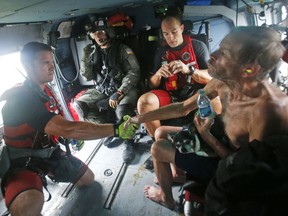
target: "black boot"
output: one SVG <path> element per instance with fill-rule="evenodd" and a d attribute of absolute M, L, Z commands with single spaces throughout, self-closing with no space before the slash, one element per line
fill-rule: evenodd
<path fill-rule="evenodd" d="M 144 168 L 150 170 L 152 170 L 154 168 L 153 163 L 152 156 L 150 155 L 146 160 L 143 165 L 144 165 Z"/>
<path fill-rule="evenodd" d="M 125 149 L 124 147 L 123 156 L 123 162 L 127 164 L 129 164 L 134 160 L 135 156 L 135 145 L 134 140 L 126 140 L 125 142 L 124 140 Z"/>
<path fill-rule="evenodd" d="M 150 170 L 152 170 L 154 168 L 153 164 L 152 155 L 150 155 L 146 160 L 143 165 L 144 165 L 144 168 Z M 150 138 L 152 139 L 151 142 L 154 143 L 155 142 L 155 138 L 153 137 Z"/>

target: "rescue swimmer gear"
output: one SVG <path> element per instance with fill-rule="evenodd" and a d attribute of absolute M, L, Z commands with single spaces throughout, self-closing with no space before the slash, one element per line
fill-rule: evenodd
<path fill-rule="evenodd" d="M 37 85 L 32 80 L 26 79 L 23 84 L 20 84 L 8 90 L 1 96 L 0 101 L 5 100 L 7 101 L 2 110 L 4 123 L 4 132 L 3 137 L 6 145 L 2 151 L 1 158 L 5 156 L 7 163 L 6 170 L 2 171 L 2 192 L 5 193 L 4 188 L 7 188 L 13 174 L 23 173 L 23 171 L 34 172 L 38 174 L 41 178 L 42 184 L 46 190 L 47 183 L 45 177 L 49 172 L 53 172 L 60 164 L 62 157 L 66 157 L 65 152 L 63 152 L 58 144 L 58 137 L 49 135 L 44 132 L 45 124 L 54 116 L 58 114 L 63 114 L 62 110 L 48 85 L 44 86 L 44 91 Z M 68 174 L 69 168 L 66 164 L 67 169 L 63 174 L 67 175 L 71 182 L 83 175 L 87 167 L 83 162 L 75 158 L 81 166 L 73 167 L 73 171 Z M 12 198 L 22 191 L 19 189 L 21 191 L 15 191 L 8 195 Z M 22 113 L 17 111 L 22 109 Z M 57 176 L 54 172 L 54 176 L 57 178 Z M 19 104 L 23 105 L 20 108 Z M 24 187 L 26 186 L 24 182 Z"/>
<path fill-rule="evenodd" d="M 182 100 L 187 98 L 195 93 L 197 89 L 205 87 L 204 85 L 196 82 L 191 75 L 187 75 L 182 73 L 178 73 L 168 78 L 164 79 L 163 87 L 170 93 L 172 97 L 180 98 Z M 183 40 L 184 40 L 183 44 L 176 48 L 170 48 L 166 41 L 163 43 L 162 54 L 161 56 L 162 62 L 165 61 L 168 63 L 175 60 L 181 60 L 185 65 L 196 67 L 194 68 L 199 69 L 199 65 L 198 65 L 196 57 L 192 44 L 192 40 L 189 35 L 183 35 Z"/>

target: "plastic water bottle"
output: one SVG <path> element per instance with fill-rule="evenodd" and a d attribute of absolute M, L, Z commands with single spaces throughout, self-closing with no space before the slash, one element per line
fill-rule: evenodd
<path fill-rule="evenodd" d="M 204 89 L 200 89 L 198 92 L 198 98 L 197 102 L 200 115 L 200 117 L 204 119 L 211 115 L 213 111 L 211 105 L 210 100 L 207 95 L 205 95 Z"/>
<path fill-rule="evenodd" d="M 187 216 L 192 216 L 192 205 L 191 201 L 185 201 L 184 206 L 184 215 Z"/>
<path fill-rule="evenodd" d="M 161 62 L 161 66 L 167 65 L 168 63 L 167 59 L 163 56 L 162 57 Z"/>
<path fill-rule="evenodd" d="M 74 151 L 78 151 L 79 150 L 77 144 L 78 143 L 76 139 L 71 139 L 70 142 L 71 142 L 71 146 Z"/>

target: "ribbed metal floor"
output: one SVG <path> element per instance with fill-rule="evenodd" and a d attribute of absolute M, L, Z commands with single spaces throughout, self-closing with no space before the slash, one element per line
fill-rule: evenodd
<path fill-rule="evenodd" d="M 101 140 L 86 141 L 84 148 L 80 151 L 75 153 L 76 156 L 89 163 L 89 166 L 95 174 L 95 182 L 92 186 L 80 189 L 74 187 L 70 184 L 62 183 L 56 184 L 48 180 L 48 189 L 52 195 L 52 199 L 44 204 L 42 214 L 45 216 L 117 216 L 127 216 L 131 215 L 144 216 L 154 216 L 158 215 L 173 216 L 180 214 L 170 210 L 146 198 L 143 193 L 143 189 L 146 184 L 153 184 L 154 175 L 153 171 L 146 170 L 143 166 L 144 161 L 148 158 L 151 144 L 147 136 L 139 140 L 136 149 L 136 157 L 129 166 L 123 165 L 122 153 L 124 148 L 122 143 L 116 146 L 109 148 L 103 145 Z M 178 199 L 179 191 L 179 186 L 173 188 L 174 198 Z M 2 199 L 0 205 L 0 214 L 5 212 L 4 200 Z M 48 197 L 48 195 L 45 191 L 45 196 Z"/>

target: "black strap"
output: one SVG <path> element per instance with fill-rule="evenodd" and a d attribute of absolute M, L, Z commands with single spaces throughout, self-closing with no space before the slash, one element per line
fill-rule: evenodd
<path fill-rule="evenodd" d="M 41 178 L 43 185 L 44 188 L 47 192 L 49 196 L 48 196 L 47 200 L 44 201 L 47 202 L 51 200 L 52 196 L 47 187 L 48 183 L 47 185 L 47 181 L 46 178 L 44 174 L 38 172 L 38 174 Z"/>
<path fill-rule="evenodd" d="M 11 160 L 16 159 L 24 157 L 30 157 L 45 158 L 49 158 L 52 154 L 54 151 L 58 149 L 58 146 L 52 146 L 48 148 L 41 149 L 21 148 L 15 148 L 11 146 L 7 146 Z"/>
<path fill-rule="evenodd" d="M 30 170 L 37 173 L 40 177 L 44 188 L 48 193 L 49 196 L 48 196 L 47 200 L 44 201 L 47 202 L 51 200 L 52 196 L 47 187 L 48 184 L 47 183 L 46 176 L 42 170 L 32 165 L 28 167 L 30 168 Z"/>
<path fill-rule="evenodd" d="M 71 156 L 71 152 L 69 144 L 70 143 L 68 139 L 64 138 L 64 142 L 63 145 L 65 146 L 66 150 L 66 154 L 67 156 Z"/>

